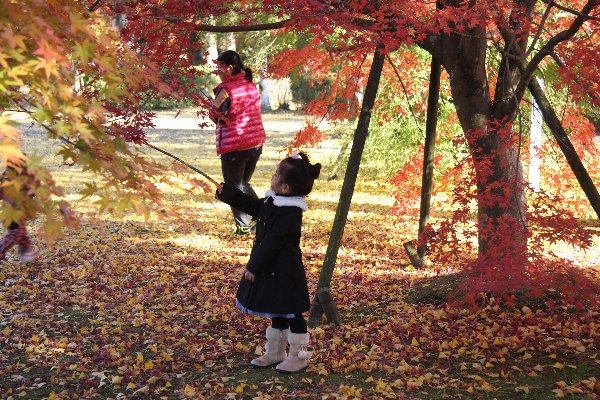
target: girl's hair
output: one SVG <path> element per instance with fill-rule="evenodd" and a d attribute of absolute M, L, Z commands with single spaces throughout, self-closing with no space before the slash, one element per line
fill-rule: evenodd
<path fill-rule="evenodd" d="M 246 72 L 245 73 L 245 78 L 248 82 L 252 82 L 253 77 L 252 70 L 248 67 L 244 66 L 240 56 L 238 53 L 232 50 L 228 50 L 218 55 L 217 61 L 229 66 L 233 67 L 232 75 L 238 74 L 242 71 Z"/>
<path fill-rule="evenodd" d="M 280 172 L 285 183 L 290 187 L 290 191 L 289 195 L 294 196 L 306 196 L 311 192 L 314 182 L 319 176 L 321 168 L 321 164 L 311 164 L 306 153 L 302 152 L 295 155 L 283 159 L 281 163 L 283 168 Z"/>

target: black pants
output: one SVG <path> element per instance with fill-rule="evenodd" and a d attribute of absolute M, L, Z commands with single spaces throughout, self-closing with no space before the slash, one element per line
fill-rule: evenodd
<path fill-rule="evenodd" d="M 258 197 L 249 182 L 255 170 L 258 161 L 262 152 L 262 146 L 259 147 L 240 151 L 231 152 L 221 155 L 221 162 L 223 178 L 225 183 L 232 185 L 238 188 L 246 194 L 258 199 Z M 231 207 L 236 226 L 247 227 L 251 226 L 251 218 L 249 215 Z"/>
<path fill-rule="evenodd" d="M 272 318 L 272 323 L 271 327 L 275 329 L 283 330 L 289 327 L 291 332 L 298 334 L 307 333 L 307 327 L 306 322 L 302 315 L 303 314 L 295 314 L 293 318 L 278 317 Z"/>

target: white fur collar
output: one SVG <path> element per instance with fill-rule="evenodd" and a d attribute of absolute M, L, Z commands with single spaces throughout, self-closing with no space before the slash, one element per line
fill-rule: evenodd
<path fill-rule="evenodd" d="M 284 206 L 294 206 L 298 207 L 304 211 L 308 210 L 308 206 L 305 200 L 305 197 L 301 196 L 294 196 L 290 197 L 278 195 L 270 189 L 268 189 L 264 196 L 273 198 L 273 204 L 279 207 Z"/>

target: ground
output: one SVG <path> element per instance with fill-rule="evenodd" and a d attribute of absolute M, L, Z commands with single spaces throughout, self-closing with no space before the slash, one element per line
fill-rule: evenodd
<path fill-rule="evenodd" d="M 477 310 L 454 307 L 422 297 L 417 303 L 408 297 L 422 278 L 436 275 L 436 269 L 426 272 L 412 270 L 401 245 L 416 233 L 416 221 L 392 216 L 389 211 L 393 201 L 387 181 L 360 176 L 331 287 L 343 323 L 340 327 L 323 320 L 319 327 L 310 330 L 313 356 L 306 371 L 292 376 L 248 368 L 248 361 L 260 354 L 268 321 L 239 313 L 232 302 L 253 238 L 231 235 L 232 218 L 227 206 L 202 193 L 177 190 L 168 192 L 168 206 L 182 210 L 183 216 L 177 220 L 128 216 L 121 221 L 97 212 L 71 195 L 83 225 L 50 248 L 35 237 L 41 259 L 22 266 L 12 253 L 0 268 L 0 398 L 123 399 L 286 399 L 380 399 L 480 398 L 485 399 L 597 399 L 600 395 L 599 310 L 545 309 L 524 305 L 512 310 L 500 307 L 493 301 Z M 171 113 L 158 114 L 157 129 L 148 132 L 148 142 L 173 153 L 217 179 L 221 177 L 212 130 L 198 130 L 192 113 L 184 112 L 174 119 Z M 314 293 L 342 181 L 320 179 L 308 199 L 310 209 L 305 213 L 302 244 L 310 291 Z M 252 183 L 259 193 L 266 191 L 271 175 L 294 131 L 302 127 L 302 115 L 271 113 L 264 116 L 269 138 Z M 25 145 L 28 151 L 48 156 L 45 163 L 56 172 L 57 180 L 72 192 L 87 176 L 76 169 L 61 166 L 50 154 L 41 129 L 27 129 Z M 336 155 L 337 143 L 332 139 L 307 153 L 323 165 L 325 177 Z M 582 260 L 592 260 L 597 254 L 580 254 Z"/>

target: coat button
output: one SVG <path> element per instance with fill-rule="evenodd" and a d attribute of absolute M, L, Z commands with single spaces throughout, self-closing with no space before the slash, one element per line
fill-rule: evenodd
<path fill-rule="evenodd" d="M 276 275 L 272 272 L 271 275 L 272 276 Z"/>

